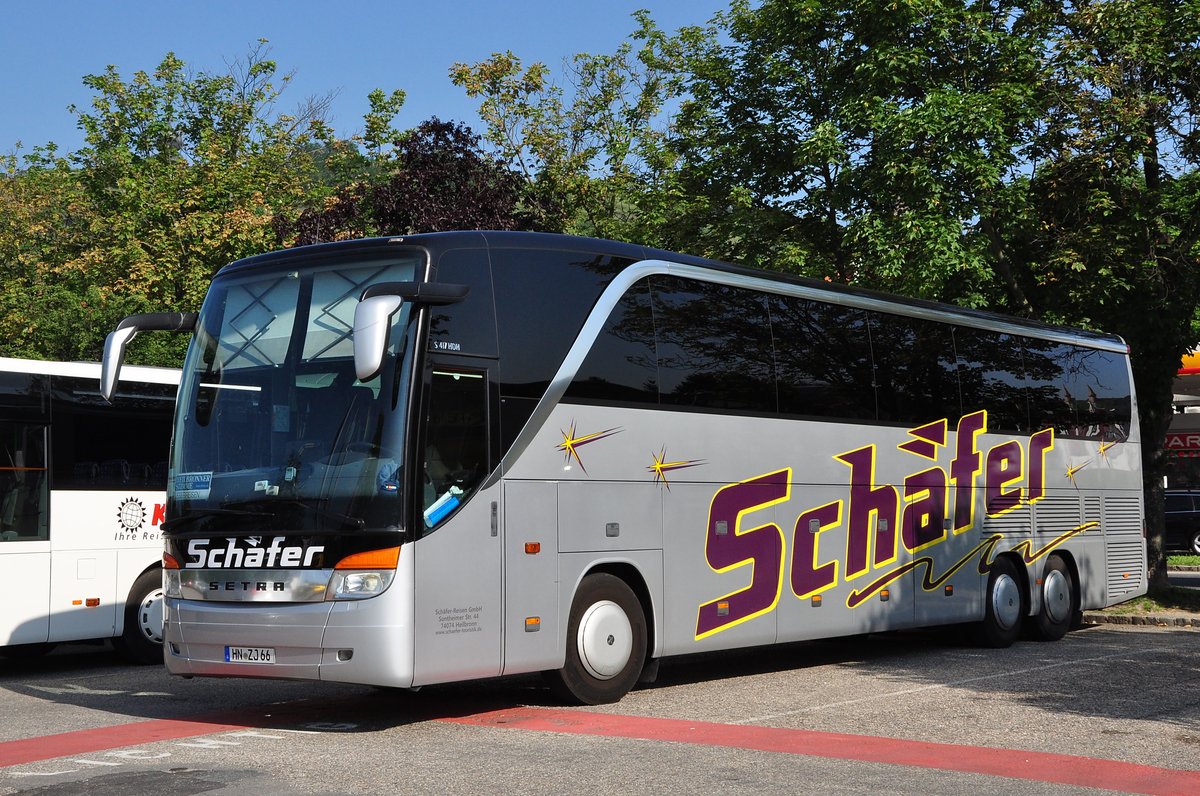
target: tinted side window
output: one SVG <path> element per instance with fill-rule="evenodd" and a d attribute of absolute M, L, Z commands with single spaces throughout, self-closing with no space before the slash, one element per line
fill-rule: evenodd
<path fill-rule="evenodd" d="M 865 312 L 857 309 L 792 297 L 770 296 L 769 301 L 774 339 L 780 412 L 786 415 L 851 419 L 875 420 L 876 412 L 870 346 Z"/>
<path fill-rule="evenodd" d="M 663 404 L 701 408 L 775 413 L 776 407 L 770 320 L 764 295 L 726 286 L 668 277 L 656 277 L 653 281 L 653 303 L 658 362 L 660 398 Z"/>
<path fill-rule="evenodd" d="M 48 539 L 48 483 L 46 468 L 45 426 L 37 423 L 26 423 L 3 420 L 0 424 L 0 542 L 41 540 Z"/>
<path fill-rule="evenodd" d="M 631 261 L 608 256 L 576 252 L 513 250 L 493 250 L 491 254 L 502 367 L 500 375 L 502 396 L 541 397 L 602 291 L 616 274 Z"/>
<path fill-rule="evenodd" d="M 531 415 L 600 295 L 613 277 L 633 261 L 607 255 L 582 252 L 494 249 L 490 251 L 494 288 L 497 328 L 501 358 L 499 372 L 501 446 L 506 452 Z"/>
<path fill-rule="evenodd" d="M 176 386 L 123 381 L 111 407 L 99 395 L 95 380 L 53 376 L 52 477 L 55 489 L 98 489 L 123 488 L 165 489 L 172 422 Z"/>
<path fill-rule="evenodd" d="M 1030 433 L 1028 414 L 1024 358 L 1020 339 L 1007 334 L 966 327 L 955 327 L 953 332 L 962 402 L 962 413 L 967 414 L 983 409 L 988 411 L 988 430 L 992 432 Z"/>
<path fill-rule="evenodd" d="M 1059 436 L 1075 438 L 1123 439 L 1128 431 L 1131 408 L 1127 371 L 1122 357 L 1113 353 L 1082 347 L 1029 339 L 1026 344 L 1030 383 L 1031 420 L 1037 428 L 1053 427 Z"/>
<path fill-rule="evenodd" d="M 469 291 L 464 300 L 458 303 L 431 307 L 429 342 L 430 350 L 457 354 L 493 357 L 497 356 L 497 337 L 491 273 L 487 251 L 482 249 L 445 251 L 439 259 L 436 280 L 440 283 L 469 285 Z"/>
<path fill-rule="evenodd" d="M 940 323 L 881 313 L 872 313 L 871 344 L 875 369 L 878 419 L 883 422 L 897 422 L 915 426 L 946 418 L 953 424 L 961 414 L 954 344 L 951 327 Z"/>
<path fill-rule="evenodd" d="M 658 405 L 658 371 L 649 281 L 637 283 L 625 294 L 613 310 L 566 393 L 566 398 L 623 404 Z"/>
<path fill-rule="evenodd" d="M 49 413 L 49 376 L 12 372 L 0 372 L 0 413 L 7 419 L 47 420 Z"/>
<path fill-rule="evenodd" d="M 1165 497 L 1165 511 L 1170 512 L 1187 512 L 1193 510 L 1192 497 L 1188 495 L 1168 494 Z"/>

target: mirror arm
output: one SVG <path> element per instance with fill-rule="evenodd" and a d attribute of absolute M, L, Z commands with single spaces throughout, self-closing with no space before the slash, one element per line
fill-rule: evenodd
<path fill-rule="evenodd" d="M 122 319 L 114 330 L 106 338 L 102 363 L 100 391 L 103 398 L 110 403 L 115 394 L 127 344 L 141 331 L 183 331 L 192 332 L 195 328 L 197 320 L 197 313 L 191 312 L 183 313 L 153 313 L 132 315 Z"/>

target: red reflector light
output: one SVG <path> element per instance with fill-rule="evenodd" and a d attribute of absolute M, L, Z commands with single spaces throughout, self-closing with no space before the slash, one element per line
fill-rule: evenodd
<path fill-rule="evenodd" d="M 524 546 L 525 554 L 534 555 L 539 553 L 541 549 L 541 545 L 540 542 L 527 542 Z"/>
<path fill-rule="evenodd" d="M 98 607 L 100 604 L 100 598 L 87 598 L 85 602 L 87 607 Z"/>
<path fill-rule="evenodd" d="M 179 562 L 172 556 L 164 551 L 162 559 L 162 565 L 164 569 L 171 569 L 176 570 L 181 569 Z"/>

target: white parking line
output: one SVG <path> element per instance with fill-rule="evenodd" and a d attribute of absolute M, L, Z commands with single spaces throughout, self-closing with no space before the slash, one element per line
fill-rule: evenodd
<path fill-rule="evenodd" d="M 1128 656 L 1129 650 L 1106 655 L 1063 661 L 1030 668 L 1000 672 L 952 681 L 892 691 L 871 696 L 822 704 L 793 710 L 753 717 L 729 722 L 733 724 L 751 724 L 770 721 L 794 715 L 817 712 L 829 709 L 893 698 L 914 693 L 955 687 L 988 680 L 1004 678 L 1093 662 Z M 1149 655 L 1171 651 L 1166 648 L 1158 648 L 1144 651 Z"/>

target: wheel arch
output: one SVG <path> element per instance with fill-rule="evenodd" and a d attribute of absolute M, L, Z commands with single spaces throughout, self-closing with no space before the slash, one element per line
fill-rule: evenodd
<path fill-rule="evenodd" d="M 162 563 L 158 561 L 147 565 L 135 574 L 124 593 L 120 598 L 114 624 L 114 637 L 119 638 L 123 634 L 125 626 L 125 608 L 138 581 L 145 575 L 152 572 L 158 572 L 161 579 Z"/>
<path fill-rule="evenodd" d="M 1046 558 L 1047 563 L 1051 557 L 1057 557 L 1062 560 L 1072 580 L 1072 589 L 1075 605 L 1081 606 L 1082 584 L 1078 564 L 1074 555 L 1070 550 L 1060 548 L 1052 551 Z M 1042 566 L 1044 571 L 1045 565 Z"/>
<path fill-rule="evenodd" d="M 1025 595 L 1024 616 L 1032 615 L 1036 608 L 1040 606 L 1040 595 L 1034 593 L 1034 581 L 1030 575 L 1029 568 L 1024 559 L 1017 553 L 1010 551 L 997 555 L 995 560 L 1005 559 L 1011 563 L 1015 571 L 1021 593 Z"/>
<path fill-rule="evenodd" d="M 592 574 L 604 573 L 619 578 L 629 586 L 639 601 L 646 621 L 647 639 L 647 661 L 658 656 L 659 629 L 654 599 L 646 579 L 636 564 L 625 560 L 611 560 L 596 563 L 583 572 L 575 588 L 576 592 L 583 579 Z"/>

